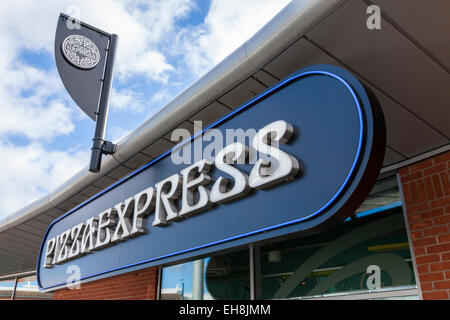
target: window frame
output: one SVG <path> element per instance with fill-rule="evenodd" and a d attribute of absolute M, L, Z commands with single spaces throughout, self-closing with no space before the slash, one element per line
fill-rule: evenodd
<path fill-rule="evenodd" d="M 390 288 L 375 290 L 369 290 L 369 292 L 341 293 L 325 295 L 313 297 L 305 297 L 287 298 L 294 300 L 351 300 L 372 299 L 393 298 L 398 297 L 417 296 L 420 301 L 422 297 L 414 252 L 411 247 L 412 243 L 407 215 L 402 187 L 398 172 L 390 172 L 384 172 L 379 175 L 377 182 L 390 177 L 395 177 L 400 194 L 400 198 L 406 233 L 408 238 L 409 250 L 411 255 L 413 270 L 416 282 L 416 285 L 407 286 L 400 288 Z M 250 300 L 256 300 L 261 299 L 261 285 L 258 279 L 260 272 L 259 252 L 262 244 L 251 244 L 247 246 L 249 253 Z M 163 272 L 163 268 L 176 264 L 172 263 L 169 265 L 163 265 L 159 266 L 158 271 L 157 300 L 161 300 L 161 296 Z M 180 263 L 185 263 L 196 260 L 197 258 Z"/>

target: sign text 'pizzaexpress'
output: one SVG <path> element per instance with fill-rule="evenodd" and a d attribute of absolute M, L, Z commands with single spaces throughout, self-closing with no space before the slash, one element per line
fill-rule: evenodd
<path fill-rule="evenodd" d="M 265 157 L 261 157 L 254 165 L 249 175 L 232 165 L 246 158 L 248 154 L 248 147 L 239 142 L 230 144 L 217 153 L 213 163 L 203 159 L 181 170 L 181 175 L 177 173 L 130 197 L 112 207 L 65 231 L 50 239 L 46 243 L 45 259 L 43 267 L 50 268 L 54 265 L 63 263 L 81 256 L 117 243 L 120 241 L 146 233 L 145 220 L 150 213 L 154 212 L 153 227 L 160 227 L 210 208 L 215 204 L 225 203 L 246 195 L 253 189 L 261 189 L 293 179 L 299 171 L 299 164 L 296 158 L 276 147 L 280 143 L 285 144 L 293 136 L 293 126 L 282 120 L 278 120 L 267 125 L 258 131 L 252 140 L 252 147 Z M 209 174 L 213 165 L 219 170 L 232 177 L 233 181 L 220 175 L 214 182 Z M 181 198 L 181 207 L 178 211 L 175 201 Z M 213 184 L 211 190 L 205 187 L 209 184 Z"/>

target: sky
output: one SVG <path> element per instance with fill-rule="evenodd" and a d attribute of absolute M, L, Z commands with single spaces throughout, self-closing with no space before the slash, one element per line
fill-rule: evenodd
<path fill-rule="evenodd" d="M 54 38 L 57 20 L 61 11 L 108 32 L 119 34 L 119 42 L 106 136 L 107 140 L 117 142 L 149 118 L 247 40 L 288 4 L 289 0 L 73 0 L 16 0 L 18 1 L 0 1 L 0 219 L 5 218 L 52 191 L 70 177 L 88 165 L 95 123 L 80 110 L 65 90 L 57 72 L 54 57 Z"/>

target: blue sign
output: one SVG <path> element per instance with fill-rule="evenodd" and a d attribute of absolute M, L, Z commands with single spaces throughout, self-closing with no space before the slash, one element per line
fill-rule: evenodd
<path fill-rule="evenodd" d="M 139 269 L 207 255 L 219 251 L 288 235 L 303 235 L 324 231 L 351 216 L 366 197 L 376 180 L 384 158 L 385 142 L 385 130 L 384 117 L 376 99 L 353 75 L 338 66 L 318 65 L 302 69 L 276 84 L 200 132 L 55 220 L 48 229 L 42 242 L 37 263 L 37 281 L 41 290 L 49 291 L 61 288 L 73 280 L 72 273 L 75 267 L 82 283 Z M 193 150 L 198 148 L 204 152 L 198 158 Z M 232 138 L 220 144 L 220 136 Z"/>

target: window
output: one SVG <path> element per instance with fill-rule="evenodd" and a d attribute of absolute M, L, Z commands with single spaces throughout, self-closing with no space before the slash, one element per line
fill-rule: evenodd
<path fill-rule="evenodd" d="M 257 275 L 257 286 L 260 286 L 260 297 L 266 299 L 315 298 L 340 298 L 344 297 L 352 299 L 389 298 L 418 298 L 415 277 L 397 182 L 395 176 L 377 182 L 367 198 L 354 215 L 333 229 L 319 234 L 265 245 L 258 250 L 260 271 Z"/>
<path fill-rule="evenodd" d="M 3 280 L 0 281 L 0 300 L 10 300 L 12 296 L 14 290 L 14 286 L 15 280 L 13 277 L 13 279 Z"/>
<path fill-rule="evenodd" d="M 419 299 L 414 270 L 396 177 L 394 176 L 377 182 L 365 201 L 352 216 L 331 230 L 305 237 L 291 236 L 254 248 L 162 268 L 161 299 L 249 299 L 252 291 L 256 299 Z M 250 272 L 256 281 L 250 281 Z"/>
<path fill-rule="evenodd" d="M 36 276 L 34 272 L 28 272 L 18 275 L 14 275 L 2 277 L 0 281 L 0 300 L 31 300 L 52 299 L 53 295 L 52 293 L 43 293 L 39 291 L 36 280 Z"/>
<path fill-rule="evenodd" d="M 53 294 L 49 293 L 44 293 L 40 292 L 38 288 L 36 279 L 36 275 L 26 277 L 18 278 L 15 295 L 15 300 L 31 300 L 52 299 Z"/>
<path fill-rule="evenodd" d="M 162 272 L 161 291 L 161 300 L 214 300 L 231 299 L 246 300 L 250 299 L 250 278 L 249 255 L 248 250 L 242 250 L 231 253 L 220 255 L 163 268 Z"/>
<path fill-rule="evenodd" d="M 396 208 L 384 212 L 353 219 L 347 221 L 331 231 L 308 237 L 279 242 L 261 247 L 260 252 L 260 273 L 259 277 L 262 299 L 309 298 L 335 297 L 345 294 L 364 294 L 384 291 L 388 289 L 395 290 L 415 289 L 416 282 L 401 208 Z"/>

